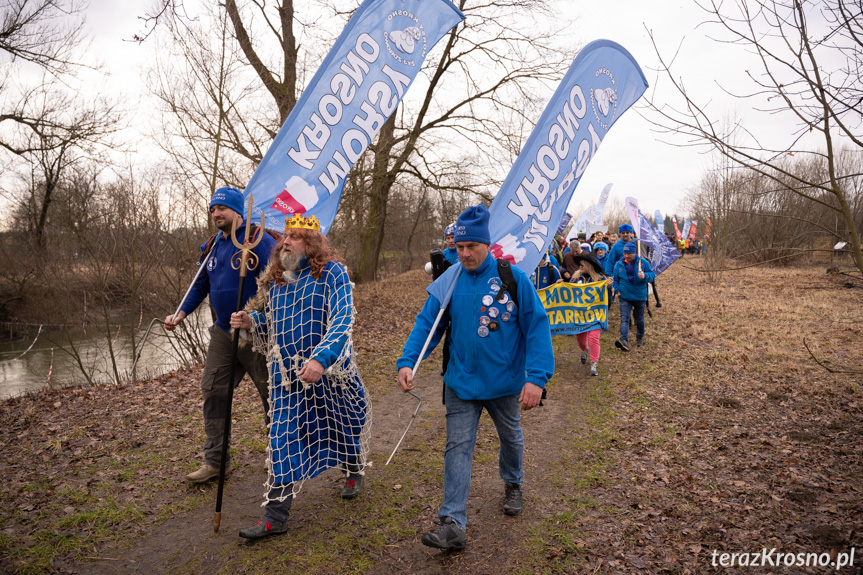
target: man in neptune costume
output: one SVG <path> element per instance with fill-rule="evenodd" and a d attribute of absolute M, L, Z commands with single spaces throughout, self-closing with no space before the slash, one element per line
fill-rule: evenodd
<path fill-rule="evenodd" d="M 266 354 L 268 363 L 271 418 L 267 463 L 269 470 L 263 517 L 255 526 L 240 531 L 240 537 L 255 539 L 287 531 L 287 522 L 293 498 L 299 492 L 303 482 L 330 468 L 339 467 L 346 472 L 346 481 L 340 497 L 350 500 L 360 495 L 368 453 L 371 418 L 371 405 L 358 372 L 352 345 L 352 330 L 354 315 L 351 284 L 346 270 L 321 230 L 317 218 L 296 215 L 286 220 L 285 235 L 273 254 L 270 264 L 260 277 L 257 296 L 242 311 L 231 315 L 231 326 L 253 341 L 254 349 Z"/>

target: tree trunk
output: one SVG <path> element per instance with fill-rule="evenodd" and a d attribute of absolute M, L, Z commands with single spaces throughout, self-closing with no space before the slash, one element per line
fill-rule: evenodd
<path fill-rule="evenodd" d="M 56 186 L 50 178 L 47 178 L 45 184 L 45 192 L 42 203 L 39 217 L 34 232 L 36 239 L 38 248 L 43 250 L 46 246 L 46 239 L 45 230 L 47 222 L 47 215 L 50 204 L 53 199 L 53 192 Z"/>
<path fill-rule="evenodd" d="M 374 148 L 374 164 L 370 194 L 369 212 L 366 221 L 359 267 L 358 283 L 375 281 L 385 228 L 387 204 L 391 188 L 395 181 L 395 173 L 390 173 L 388 167 L 394 140 L 395 113 L 383 125 Z"/>

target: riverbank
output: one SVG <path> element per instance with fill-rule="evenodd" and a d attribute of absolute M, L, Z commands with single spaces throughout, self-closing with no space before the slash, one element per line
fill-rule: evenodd
<path fill-rule="evenodd" d="M 355 337 L 361 373 L 373 399 L 373 462 L 364 493 L 352 502 L 339 500 L 340 477 L 334 471 L 308 482 L 293 509 L 289 535 L 247 545 L 235 533 L 258 519 L 265 475 L 263 417 L 252 387 L 244 382 L 237 395 L 234 429 L 235 470 L 227 485 L 220 533 L 211 531 L 215 485 L 188 486 L 179 479 L 199 464 L 202 434 L 198 369 L 182 370 L 142 383 L 44 392 L 0 403 L 0 472 L 5 480 L 0 497 L 0 570 L 23 573 L 280 572 L 284 573 L 595 572 L 711 572 L 713 552 L 754 552 L 775 547 L 782 552 L 840 553 L 863 547 L 863 374 L 830 372 L 817 365 L 803 344 L 803 336 L 818 360 L 840 371 L 860 370 L 862 290 L 845 288 L 811 269 L 750 269 L 732 273 L 713 286 L 682 261 L 659 278 L 663 305 L 648 322 L 647 346 L 625 355 L 612 347 L 614 333 L 604 334 L 600 376 L 592 379 L 577 359 L 574 338 L 556 337 L 557 368 L 545 407 L 526 413 L 526 511 L 516 519 L 502 516 L 495 433 L 487 417 L 481 424 L 469 510 L 468 547 L 463 553 L 443 554 L 421 546 L 418 535 L 432 526 L 441 494 L 444 425 L 437 351 L 421 369 L 418 389 L 425 401 L 413 429 L 390 466 L 383 466 L 416 405 L 394 387 L 394 362 L 422 302 L 427 278 L 419 271 L 357 289 L 358 324 Z M 612 331 L 618 326 L 618 313 L 612 308 Z M 801 567 L 798 572 L 825 572 L 822 568 Z"/>

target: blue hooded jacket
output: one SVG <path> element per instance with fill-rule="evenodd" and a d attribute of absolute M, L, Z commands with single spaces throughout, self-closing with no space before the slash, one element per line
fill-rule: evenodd
<path fill-rule="evenodd" d="M 626 267 L 625 261 L 621 259 L 614 267 L 613 278 L 613 287 L 622 299 L 629 301 L 647 301 L 648 297 L 648 293 L 647 284 L 654 281 L 656 276 L 652 269 L 648 260 L 644 258 L 638 257 L 633 261 L 635 281 L 630 280 Z M 645 277 L 644 279 L 638 278 L 638 264 L 640 260 Z"/>
<path fill-rule="evenodd" d="M 231 258 L 240 251 L 229 238 L 225 238 L 221 232 L 217 232 L 221 236 L 212 248 L 213 252 L 205 268 L 194 285 L 181 310 L 188 315 L 195 311 L 209 294 L 211 304 L 216 313 L 216 324 L 226 332 L 230 331 L 230 317 L 236 310 L 239 287 L 239 270 L 232 269 Z M 247 272 L 243 305 L 257 293 L 257 277 L 266 266 L 276 245 L 275 239 L 263 230 L 259 230 L 263 235 L 260 242 L 253 250 L 259 260 L 258 265 L 255 270 Z M 235 235 L 241 239 L 245 234 L 245 224 L 239 227 Z M 201 257 L 199 261 L 203 260 L 207 242 L 201 245 Z"/>
<path fill-rule="evenodd" d="M 554 372 L 554 359 L 548 318 L 534 287 L 525 273 L 512 265 L 512 269 L 518 288 L 519 306 L 511 305 L 508 294 L 504 303 L 483 301 L 486 295 L 493 298 L 498 294 L 492 286 L 501 284 L 495 259 L 489 254 L 484 262 L 474 271 L 462 270 L 457 280 L 449 307 L 452 329 L 451 333 L 450 358 L 444 379 L 446 385 L 462 400 L 494 399 L 520 393 L 526 381 L 543 388 Z M 440 308 L 440 301 L 430 294 L 417 317 L 415 325 L 404 347 L 402 356 L 397 362 L 398 369 L 414 366 Z M 445 330 L 446 325 L 439 325 L 431 341 L 425 357 L 429 355 L 440 340 Z M 487 337 L 479 336 L 480 321 L 489 323 Z"/>

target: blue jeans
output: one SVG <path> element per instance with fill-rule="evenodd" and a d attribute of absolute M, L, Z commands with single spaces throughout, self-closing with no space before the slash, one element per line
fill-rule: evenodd
<path fill-rule="evenodd" d="M 619 302 L 621 319 L 620 328 L 620 339 L 628 341 L 630 326 L 629 327 L 630 312 L 633 312 L 636 328 L 636 334 L 637 338 L 643 338 L 645 330 L 644 314 L 647 301 L 630 301 L 620 298 Z"/>
<path fill-rule="evenodd" d="M 519 484 L 523 483 L 523 452 L 524 440 L 520 420 L 518 394 L 489 400 L 463 401 L 447 387 L 445 392 L 447 437 L 444 464 L 444 501 L 439 510 L 439 518 L 450 517 L 459 529 L 465 531 L 467 518 L 466 508 L 470 489 L 473 453 L 476 441 L 478 425 L 483 408 L 488 412 L 496 428 L 500 441 L 499 464 L 500 475 L 504 482 Z"/>

